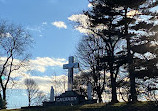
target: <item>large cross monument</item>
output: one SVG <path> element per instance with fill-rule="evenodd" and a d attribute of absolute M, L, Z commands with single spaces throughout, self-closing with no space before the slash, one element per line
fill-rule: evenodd
<path fill-rule="evenodd" d="M 85 96 L 78 93 L 74 90 L 73 90 L 72 86 L 73 88 L 73 68 L 77 68 L 79 67 L 79 63 L 74 63 L 74 57 L 72 56 L 69 57 L 69 62 L 68 64 L 64 64 L 63 67 L 63 69 L 68 69 L 68 91 L 66 91 L 60 95 L 55 97 L 55 102 L 53 97 L 54 95 L 54 91 L 53 86 L 51 90 L 51 95 L 52 97 L 50 98 L 50 102 L 43 102 L 43 106 L 53 106 L 68 105 L 76 105 L 90 103 L 96 103 L 97 101 L 98 100 L 93 100 L 91 96 L 91 87 L 89 84 L 88 91 L 88 100 L 85 100 Z"/>
<path fill-rule="evenodd" d="M 75 57 L 71 56 L 69 58 L 69 63 L 68 64 L 64 64 L 63 67 L 63 69 L 68 69 L 68 91 L 72 91 L 73 81 L 73 68 L 78 68 L 79 67 L 79 63 L 74 63 L 74 58 Z"/>

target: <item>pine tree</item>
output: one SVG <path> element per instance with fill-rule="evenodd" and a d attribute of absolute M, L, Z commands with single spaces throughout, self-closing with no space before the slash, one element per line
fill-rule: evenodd
<path fill-rule="evenodd" d="M 117 20 L 118 21 L 122 18 L 119 18 L 120 13 L 122 9 L 117 8 L 116 4 L 112 1 L 108 0 L 92 0 L 91 3 L 93 5 L 92 9 L 84 13 L 86 15 L 89 17 L 89 20 L 91 24 L 89 27 L 90 30 L 93 31 L 94 34 L 96 34 L 96 38 L 98 36 L 102 38 L 105 45 L 104 50 L 106 50 L 103 57 L 99 57 L 101 63 L 103 64 L 107 64 L 106 72 L 110 72 L 111 83 L 112 93 L 112 98 L 111 102 L 116 103 L 114 102 L 118 102 L 117 97 L 116 87 L 117 87 L 116 79 L 119 72 L 119 68 L 124 64 L 124 60 L 122 59 L 121 58 L 125 56 L 123 51 L 122 50 L 116 51 L 116 47 L 119 45 L 117 43 L 122 39 L 123 35 L 123 34 L 121 31 L 121 29 L 120 24 L 117 24 Z M 118 53 L 119 52 L 121 53 Z"/>

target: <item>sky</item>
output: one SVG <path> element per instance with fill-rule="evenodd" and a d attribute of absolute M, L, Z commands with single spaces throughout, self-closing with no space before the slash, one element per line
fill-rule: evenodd
<path fill-rule="evenodd" d="M 59 80 L 64 80 L 64 84 L 67 79 L 66 77 L 67 71 L 62 68 L 63 64 L 66 64 L 69 56 L 74 56 L 76 49 L 78 43 L 84 32 L 81 28 L 74 28 L 75 24 L 75 21 L 81 21 L 82 19 L 86 20 L 84 16 L 80 15 L 83 10 L 87 10 L 91 6 L 88 2 L 88 0 L 0 0 L 0 20 L 6 20 L 11 23 L 23 26 L 26 30 L 30 32 L 34 41 L 33 46 L 30 50 L 31 55 L 30 62 L 31 70 L 29 73 L 26 69 L 22 69 L 18 72 L 14 72 L 11 76 L 20 77 L 15 88 L 7 91 L 13 96 L 8 95 L 9 107 L 14 108 L 22 105 L 26 105 L 27 102 L 26 97 L 26 93 L 24 90 L 23 82 L 25 78 L 32 78 L 36 80 L 39 85 L 41 90 L 46 91 L 44 92 L 49 93 L 51 85 L 57 84 L 51 81 Z M 20 97 L 24 98 L 25 103 L 20 105 L 22 98 Z M 58 86 L 53 86 L 58 88 L 60 90 Z M 55 74 L 58 77 L 54 77 Z M 18 90 L 18 95 L 16 94 Z M 15 99 L 17 97 L 20 99 Z M 19 103 L 18 105 L 14 103 Z"/>

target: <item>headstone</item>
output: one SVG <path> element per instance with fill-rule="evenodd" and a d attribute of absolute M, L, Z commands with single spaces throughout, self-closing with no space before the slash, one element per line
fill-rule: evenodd
<path fill-rule="evenodd" d="M 50 102 L 54 102 L 54 90 L 53 86 L 51 86 L 50 97 Z"/>
<path fill-rule="evenodd" d="M 75 57 L 71 56 L 69 58 L 69 64 L 65 64 L 63 65 L 63 69 L 68 69 L 68 91 L 72 91 L 73 81 L 73 68 L 78 68 L 79 67 L 79 63 L 74 63 L 74 58 Z"/>
<path fill-rule="evenodd" d="M 67 92 L 63 93 L 59 96 L 55 97 L 56 105 L 76 105 L 82 103 L 84 100 L 85 102 L 85 97 L 84 96 L 79 94 L 75 91 L 65 91 Z"/>
<path fill-rule="evenodd" d="M 91 82 L 88 82 L 87 87 L 88 100 L 92 100 L 92 86 Z"/>

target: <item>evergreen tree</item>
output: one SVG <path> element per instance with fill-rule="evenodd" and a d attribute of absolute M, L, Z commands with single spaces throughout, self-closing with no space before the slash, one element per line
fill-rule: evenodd
<path fill-rule="evenodd" d="M 104 50 L 105 50 L 103 56 L 99 57 L 99 62 L 100 60 L 101 64 L 106 64 L 106 71 L 109 72 L 110 72 L 111 83 L 112 93 L 112 98 L 111 102 L 116 103 L 114 102 L 118 102 L 117 98 L 116 85 L 116 79 L 119 72 L 119 68 L 124 64 L 124 60 L 120 58 L 122 58 L 126 56 L 122 50 L 116 50 L 118 46 L 118 42 L 122 39 L 123 35 L 122 31 L 121 33 L 121 29 L 120 24 L 117 24 L 117 22 L 121 19 L 119 15 L 121 15 L 121 13 L 120 13 L 122 9 L 117 8 L 115 3 L 113 1 L 107 0 L 92 0 L 90 3 L 93 5 L 91 10 L 88 11 L 84 13 L 85 15 L 89 17 L 90 24 L 89 28 L 95 35 L 95 37 L 99 37 L 98 36 L 102 38 L 105 45 Z"/>
<path fill-rule="evenodd" d="M 128 69 L 130 81 L 130 87 L 131 99 L 133 102 L 137 101 L 137 94 L 136 89 L 135 78 L 145 69 L 147 69 L 148 71 L 140 76 L 144 77 L 148 75 L 156 69 L 157 69 L 154 65 L 150 65 L 151 72 L 148 72 L 149 70 L 148 63 L 149 64 L 151 63 L 150 60 L 147 61 L 140 56 L 144 56 L 144 58 L 146 53 L 147 55 L 147 52 L 150 52 L 152 44 L 156 45 L 155 42 L 157 42 L 155 38 L 157 34 L 157 32 L 153 30 L 151 30 L 155 27 L 154 25 L 154 21 L 149 20 L 148 18 L 155 18 L 156 16 L 155 14 L 150 11 L 149 10 L 157 4 L 154 2 L 150 2 L 146 0 L 146 1 L 139 2 L 137 6 L 125 4 L 124 11 L 124 20 L 123 18 L 121 22 L 124 24 L 124 36 L 126 40 L 127 44 L 127 52 L 128 62 L 127 60 L 128 65 Z M 146 67 L 144 67 L 139 64 L 142 64 Z M 146 19 L 146 20 L 144 19 L 145 17 Z M 131 12 L 133 11 L 134 13 Z"/>
<path fill-rule="evenodd" d="M 90 26 L 87 28 L 94 33 L 96 38 L 98 36 L 102 38 L 106 46 L 105 49 L 104 57 L 100 58 L 100 62 L 107 63 L 107 68 L 106 70 L 110 72 L 111 76 L 112 98 L 112 102 L 117 102 L 116 83 L 116 78 L 119 71 L 120 66 L 127 65 L 127 71 L 129 74 L 130 81 L 130 85 L 131 101 L 135 102 L 137 99 L 136 84 L 135 79 L 138 77 L 144 78 L 145 76 L 152 77 L 156 77 L 157 67 L 157 52 L 156 48 L 157 44 L 157 32 L 157 27 L 154 21 L 157 17 L 157 13 L 149 10 L 157 5 L 157 1 L 142 0 L 91 0 L 92 8 L 84 13 L 89 18 Z M 124 47 L 119 50 L 115 48 L 122 45 L 119 44 L 120 41 L 124 41 Z M 149 55 L 149 51 L 152 56 L 150 59 L 144 56 Z M 147 18 L 145 19 L 142 18 Z"/>

